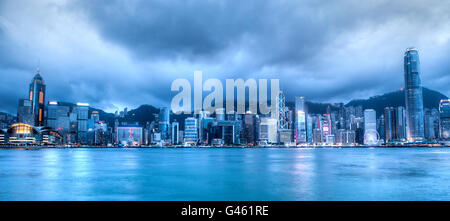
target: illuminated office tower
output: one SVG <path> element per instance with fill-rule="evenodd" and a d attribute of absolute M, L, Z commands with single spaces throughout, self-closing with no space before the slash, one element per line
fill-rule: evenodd
<path fill-rule="evenodd" d="M 420 74 L 420 64 L 418 52 L 416 48 L 409 48 L 405 50 L 404 59 L 404 68 L 405 90 L 406 117 L 407 133 L 407 140 L 410 142 L 419 142 L 424 140 L 424 123 L 423 100 L 422 89 L 421 85 Z"/>
<path fill-rule="evenodd" d="M 116 143 L 125 146 L 140 146 L 142 145 L 143 137 L 143 128 L 135 125 L 128 125 L 130 126 L 124 125 L 122 125 L 117 127 L 116 132 Z"/>
<path fill-rule="evenodd" d="M 319 127 L 321 131 L 321 139 L 322 143 L 326 143 L 327 141 L 327 137 L 331 135 L 333 135 L 331 119 L 331 115 L 329 114 L 322 114 L 324 115 L 320 116 L 318 124 L 320 125 Z"/>
<path fill-rule="evenodd" d="M 37 126 L 44 126 L 44 115 L 45 99 L 46 87 L 45 82 L 41 76 L 40 73 L 39 69 L 38 69 L 30 84 L 29 95 L 29 100 L 31 101 L 32 105 L 32 114 L 34 118 L 34 125 Z"/>
<path fill-rule="evenodd" d="M 379 135 L 376 129 L 376 114 L 375 110 L 371 109 L 367 109 L 365 110 L 364 111 L 364 144 L 367 145 L 377 145 L 379 140 Z"/>
<path fill-rule="evenodd" d="M 295 139 L 297 144 L 302 143 L 306 143 L 307 139 L 306 122 L 306 117 L 305 102 L 304 97 L 295 97 Z"/>
<path fill-rule="evenodd" d="M 62 135 L 66 132 L 69 132 L 70 124 L 70 122 L 69 115 L 71 106 L 62 105 L 55 101 L 49 101 L 47 105 L 47 126 L 58 132 Z"/>
<path fill-rule="evenodd" d="M 440 128 L 440 138 L 445 140 L 449 140 L 450 138 L 450 99 L 446 100 L 441 100 L 440 103 L 439 108 L 439 112 L 440 124 L 439 122 Z"/>
<path fill-rule="evenodd" d="M 165 140 L 168 139 L 169 128 L 170 124 L 170 113 L 169 108 L 165 107 L 164 107 L 160 109 L 159 118 L 159 123 L 158 128 L 159 126 L 159 131 L 161 134 L 161 140 Z"/>

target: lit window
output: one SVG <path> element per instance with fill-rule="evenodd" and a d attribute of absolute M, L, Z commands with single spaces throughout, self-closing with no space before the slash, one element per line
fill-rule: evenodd
<path fill-rule="evenodd" d="M 41 91 L 39 94 L 39 103 L 42 104 L 43 104 L 44 100 L 44 93 Z"/>
<path fill-rule="evenodd" d="M 30 95 L 29 100 L 31 100 L 32 102 L 33 98 L 33 93 L 34 92 L 30 91 Z"/>

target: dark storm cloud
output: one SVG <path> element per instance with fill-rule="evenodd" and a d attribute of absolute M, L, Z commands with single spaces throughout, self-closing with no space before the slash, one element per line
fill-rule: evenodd
<path fill-rule="evenodd" d="M 62 2 L 49 0 L 37 2 L 3 1 L 0 5 L 0 73 L 8 78 L 0 87 L 0 92 L 10 96 L 2 96 L 0 110 L 15 111 L 17 99 L 26 95 L 26 89 L 39 60 L 43 75 L 47 82 L 49 99 L 89 102 L 96 106 L 111 110 L 126 106 L 135 107 L 140 104 L 168 105 L 171 97 L 170 84 L 175 78 L 187 78 L 192 80 L 194 70 L 203 70 L 204 78 L 281 78 L 281 88 L 292 98 L 301 94 L 314 101 L 348 101 L 353 98 L 363 98 L 403 88 L 403 52 L 406 47 L 415 46 L 419 48 L 422 65 L 422 81 L 424 85 L 449 95 L 448 89 L 450 66 L 446 58 L 450 47 L 450 3 L 438 1 L 382 1 L 359 1 L 353 0 L 331 1 L 265 1 L 247 0 L 243 1 L 199 0 L 176 1 L 172 0 L 142 1 L 74 1 Z"/>

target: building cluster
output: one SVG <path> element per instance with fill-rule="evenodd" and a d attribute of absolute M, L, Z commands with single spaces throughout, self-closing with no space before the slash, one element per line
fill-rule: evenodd
<path fill-rule="evenodd" d="M 75 104 L 53 101 L 46 102 L 46 85 L 44 80 L 38 70 L 36 74 L 33 78 L 28 91 L 29 97 L 25 99 L 20 99 L 17 111 L 17 118 L 1 125 L 0 136 L 0 144 L 17 145 L 59 145 L 63 144 L 80 145 L 100 145 L 110 143 L 112 131 L 108 129 L 107 124 L 101 121 L 100 122 L 99 111 L 90 111 L 89 104 L 80 102 Z"/>
<path fill-rule="evenodd" d="M 201 111 L 185 118 L 183 122 L 171 119 L 171 110 L 166 107 L 161 108 L 153 117 L 153 121 L 142 124 L 135 122 L 128 122 L 124 119 L 128 114 L 127 108 L 120 112 L 115 112 L 114 123 L 109 124 L 101 119 L 99 112 L 91 109 L 87 103 L 72 104 L 54 101 L 45 102 L 46 85 L 38 70 L 30 85 L 28 98 L 19 100 L 17 119 L 7 114 L 0 114 L 0 144 L 71 145 L 136 146 L 266 146 L 276 145 L 299 146 L 333 146 L 433 144 L 450 141 L 450 100 L 441 100 L 439 107 L 428 109 L 424 108 L 420 75 L 420 65 L 418 51 L 414 48 L 408 48 L 404 53 L 405 106 L 385 107 L 383 113 L 377 113 L 372 109 L 365 109 L 361 106 L 345 106 L 341 103 L 328 106 L 326 113 L 319 114 L 309 113 L 307 104 L 304 97 L 295 97 L 295 105 L 292 109 L 287 106 L 284 93 L 280 91 L 275 102 L 277 113 L 264 115 L 250 112 L 239 114 L 235 112 L 226 112 L 224 108 L 215 109 L 214 113 Z"/>

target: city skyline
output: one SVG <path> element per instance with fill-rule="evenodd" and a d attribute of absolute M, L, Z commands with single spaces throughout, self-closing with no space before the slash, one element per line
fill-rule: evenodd
<path fill-rule="evenodd" d="M 43 1 L 1 1 L 0 6 L 0 57 L 0 72 L 4 78 L 0 87 L 2 94 L 0 112 L 16 113 L 18 99 L 27 97 L 24 91 L 17 89 L 26 87 L 38 66 L 47 82 L 47 100 L 82 101 L 109 112 L 126 107 L 135 108 L 142 104 L 151 104 L 157 107 L 168 106 L 171 97 L 170 84 L 173 79 L 189 76 L 194 70 L 203 70 L 206 78 L 280 78 L 280 86 L 289 99 L 300 95 L 311 101 L 326 102 L 344 102 L 397 90 L 403 87 L 402 54 L 405 48 L 412 46 L 419 48 L 421 55 L 423 85 L 449 95 L 449 65 L 446 61 L 446 52 L 450 48 L 449 35 L 450 24 L 447 15 L 450 4 L 436 1 L 407 1 L 385 2 L 375 1 L 365 6 L 349 0 L 337 3 L 321 2 L 261 2 L 247 1 L 236 6 L 232 3 L 190 2 L 175 4 L 159 2 L 111 2 L 107 10 L 94 3 Z M 140 13 L 142 9 L 154 13 Z M 172 13 L 182 10 L 186 13 Z"/>
<path fill-rule="evenodd" d="M 147 115 L 153 115 L 153 119 L 142 122 L 128 119 L 128 109 L 115 113 L 113 119 L 104 119 L 97 110 L 90 109 L 88 103 L 79 102 L 75 104 L 53 101 L 49 101 L 46 107 L 46 84 L 38 69 L 29 86 L 28 92 L 29 98 L 19 100 L 17 111 L 17 122 L 3 115 L 1 121 L 0 144 L 13 145 L 80 145 L 128 147 L 145 147 L 180 146 L 185 147 L 208 146 L 257 146 L 261 147 L 279 145 L 292 147 L 325 146 L 373 146 L 448 145 L 449 133 L 449 98 L 439 100 L 439 105 L 424 107 L 420 62 L 418 48 L 405 48 L 404 63 L 404 100 L 393 104 L 385 103 L 381 115 L 369 107 L 360 105 L 350 106 L 341 103 L 327 106 L 326 112 L 310 112 L 303 96 L 296 96 L 293 108 L 286 105 L 286 94 L 279 89 L 278 80 L 270 91 L 271 103 L 268 113 L 249 106 L 247 112 L 243 100 L 240 107 L 227 107 L 226 112 L 222 100 L 222 95 L 215 95 L 213 109 L 210 104 L 199 102 L 198 111 L 193 112 L 184 112 L 183 118 L 178 118 L 184 125 L 184 130 L 180 130 L 180 124 L 176 119 L 172 121 L 170 115 L 177 115 L 177 111 L 172 111 L 167 107 L 160 107 L 158 113 L 143 113 Z M 241 80 L 238 85 L 227 80 L 227 90 L 235 89 L 245 94 L 245 87 L 248 87 L 248 99 L 256 101 L 256 81 L 252 79 L 245 83 Z M 194 85 L 194 96 L 196 91 L 208 90 L 208 86 L 202 87 L 201 72 L 197 72 Z M 185 84 L 179 92 L 190 101 L 191 89 L 187 80 L 176 80 Z M 214 90 L 223 90 L 219 79 L 209 79 L 205 82 L 215 81 Z M 267 89 L 262 89 L 258 97 L 266 93 Z M 246 101 L 244 94 L 237 94 Z M 264 98 L 257 103 L 266 103 Z M 202 98 L 201 93 L 197 98 Z M 182 103 L 187 101 L 183 98 Z"/>

